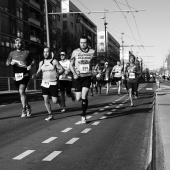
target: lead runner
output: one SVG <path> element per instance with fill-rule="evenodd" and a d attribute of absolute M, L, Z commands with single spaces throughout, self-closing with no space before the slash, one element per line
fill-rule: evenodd
<path fill-rule="evenodd" d="M 74 50 L 71 57 L 70 70 L 72 71 L 74 79 L 76 100 L 78 101 L 82 100 L 82 116 L 81 123 L 86 123 L 86 112 L 88 105 L 88 94 L 90 87 L 91 83 L 92 71 L 92 64 L 93 60 L 95 57 L 94 55 L 95 51 L 94 49 L 90 49 L 88 46 L 88 41 L 87 37 L 83 36 L 80 39 L 80 48 Z"/>

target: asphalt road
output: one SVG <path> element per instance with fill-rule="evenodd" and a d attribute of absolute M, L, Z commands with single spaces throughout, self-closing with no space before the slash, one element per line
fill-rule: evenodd
<path fill-rule="evenodd" d="M 68 111 L 64 113 L 61 113 L 57 105 L 52 104 L 52 107 L 55 118 L 53 121 L 47 122 L 43 119 L 47 118 L 47 113 L 40 95 L 37 99 L 35 94 L 30 94 L 30 102 L 33 112 L 33 116 L 30 118 L 21 118 L 21 104 L 14 100 L 8 104 L 4 99 L 4 103 L 0 107 L 0 170 L 84 170 L 140 170 L 147 169 L 151 160 L 151 134 L 153 115 L 152 111 L 154 99 L 154 90 L 157 88 L 155 84 L 150 83 L 148 84 L 144 83 L 139 86 L 139 98 L 134 100 L 135 107 L 129 107 L 130 103 L 124 88 L 121 95 L 122 96 L 117 96 L 115 86 L 112 86 L 109 95 L 105 95 L 104 88 L 101 95 L 98 94 L 93 97 L 89 96 L 88 124 L 79 124 L 81 109 L 81 102 L 72 102 L 68 97 L 67 102 Z"/>

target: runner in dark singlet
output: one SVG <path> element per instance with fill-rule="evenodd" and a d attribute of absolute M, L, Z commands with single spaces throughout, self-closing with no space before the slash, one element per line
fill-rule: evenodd
<path fill-rule="evenodd" d="M 16 50 L 11 52 L 10 53 L 6 62 L 6 64 L 7 66 L 12 65 L 13 69 L 15 84 L 18 91 L 20 95 L 21 102 L 23 107 L 21 117 L 30 117 L 31 115 L 31 108 L 27 101 L 26 92 L 25 92 L 29 81 L 30 79 L 30 71 L 35 62 L 30 53 L 30 52 L 23 49 L 23 43 L 21 39 L 19 38 L 18 37 L 15 41 L 15 44 Z"/>

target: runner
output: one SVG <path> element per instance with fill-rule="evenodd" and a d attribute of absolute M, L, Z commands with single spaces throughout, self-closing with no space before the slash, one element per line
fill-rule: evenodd
<path fill-rule="evenodd" d="M 106 87 L 106 93 L 108 96 L 109 91 L 109 87 L 110 79 L 111 68 L 108 66 L 108 62 L 105 62 L 105 68 L 103 70 L 104 76 L 104 80 Z"/>
<path fill-rule="evenodd" d="M 120 61 L 117 61 L 117 65 L 114 66 L 111 72 L 111 77 L 113 74 L 114 78 L 115 83 L 116 82 L 118 90 L 118 95 L 120 95 L 120 87 L 122 78 L 123 68 L 123 64 L 122 66 Z"/>
<path fill-rule="evenodd" d="M 86 112 L 88 105 L 88 94 L 91 83 L 92 69 L 92 62 L 95 57 L 94 55 L 95 51 L 95 50 L 89 48 L 88 45 L 88 41 L 87 37 L 84 36 L 80 38 L 80 48 L 77 49 L 73 51 L 72 55 L 71 60 L 70 68 L 73 74 L 75 81 L 75 88 L 76 100 L 78 101 L 82 100 L 82 119 L 81 123 L 86 123 Z"/>
<path fill-rule="evenodd" d="M 73 92 L 71 92 L 72 84 L 72 74 L 70 70 L 70 60 L 66 59 L 66 55 L 65 51 L 61 51 L 60 56 L 61 60 L 59 62 L 61 66 L 65 69 L 65 72 L 61 75 L 59 77 L 59 87 L 61 95 L 61 98 L 62 108 L 61 112 L 65 112 L 66 110 L 66 106 L 65 102 L 66 104 L 65 91 L 67 95 L 69 97 L 71 97 L 72 101 L 75 101 L 75 96 Z"/>
<path fill-rule="evenodd" d="M 137 95 L 138 81 L 138 68 L 135 64 L 135 58 L 132 54 L 130 57 L 130 65 L 126 67 L 125 72 L 127 76 L 127 82 L 129 93 L 129 98 L 131 103 L 130 106 L 132 107 L 134 106 L 132 93 L 132 89 L 134 90 L 134 94 L 135 96 Z"/>
<path fill-rule="evenodd" d="M 29 51 L 24 50 L 23 43 L 23 42 L 20 38 L 16 38 L 18 39 L 15 39 L 15 46 L 16 50 L 11 52 L 10 53 L 6 62 L 6 64 L 7 66 L 12 65 L 13 67 L 14 79 L 16 88 L 18 91 L 20 95 L 21 102 L 23 107 L 21 116 L 22 118 L 31 116 L 31 108 L 27 101 L 26 92 L 25 92 L 29 81 L 30 79 L 30 71 L 35 62 L 31 55 Z"/>
<path fill-rule="evenodd" d="M 101 90 L 103 81 L 103 69 L 102 68 L 98 66 L 96 70 L 97 75 L 96 76 L 96 87 L 98 92 L 98 87 L 99 89 L 99 94 L 101 94 Z"/>
<path fill-rule="evenodd" d="M 91 84 L 90 88 L 91 90 L 91 96 L 93 96 L 94 95 L 93 90 L 95 87 L 96 93 L 97 95 L 98 91 L 96 84 L 96 75 L 95 66 L 92 67 L 92 71 Z"/>
<path fill-rule="evenodd" d="M 57 82 L 59 75 L 63 74 L 64 70 L 63 68 L 56 59 L 53 58 L 52 55 L 51 51 L 49 47 L 45 47 L 44 50 L 43 54 L 44 56 L 44 60 L 40 61 L 38 70 L 36 71 L 38 72 L 31 77 L 36 78 L 39 76 L 40 72 L 42 72 L 42 82 L 41 84 L 42 88 L 42 92 L 44 99 L 45 106 L 47 110 L 49 115 L 45 120 L 48 121 L 52 120 L 54 118 L 52 114 L 51 106 L 50 101 L 50 96 L 52 99 L 53 103 L 60 103 L 58 96 L 58 82 Z"/>

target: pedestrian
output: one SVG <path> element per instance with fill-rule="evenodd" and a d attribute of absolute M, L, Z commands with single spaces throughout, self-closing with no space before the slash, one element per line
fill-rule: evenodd
<path fill-rule="evenodd" d="M 131 103 L 130 106 L 133 107 L 134 105 L 133 100 L 132 89 L 133 89 L 135 97 L 136 98 L 137 98 L 137 94 L 138 82 L 138 75 L 139 73 L 137 65 L 135 63 L 135 56 L 131 55 L 130 58 L 130 62 L 129 66 L 126 67 L 125 72 L 127 76 L 127 84 L 129 92 L 129 98 Z"/>
<path fill-rule="evenodd" d="M 45 106 L 49 115 L 45 120 L 48 121 L 53 120 L 54 117 L 52 113 L 50 101 L 50 96 L 52 99 L 53 103 L 60 103 L 60 100 L 58 94 L 58 81 L 59 75 L 63 74 L 64 70 L 63 68 L 57 60 L 53 58 L 52 53 L 49 47 L 45 47 L 43 53 L 44 59 L 39 63 L 39 67 L 37 71 L 38 72 L 31 77 L 36 78 L 37 78 L 42 71 L 42 81 L 41 85 L 42 87 L 42 92 Z"/>
<path fill-rule="evenodd" d="M 108 96 L 109 91 L 109 87 L 110 79 L 111 68 L 109 66 L 108 62 L 105 62 L 105 66 L 103 70 L 104 78 L 104 80 L 106 88 L 106 93 Z"/>
<path fill-rule="evenodd" d="M 31 115 L 31 108 L 28 102 L 26 94 L 26 89 L 30 79 L 30 71 L 35 62 L 30 52 L 24 49 L 24 43 L 21 38 L 17 38 L 16 40 L 15 38 L 15 48 L 17 49 L 11 52 L 10 53 L 6 62 L 6 66 L 12 65 L 13 69 L 15 85 L 20 95 L 21 102 L 23 107 L 21 117 L 23 118 L 32 116 Z"/>
<path fill-rule="evenodd" d="M 89 48 L 88 45 L 88 38 L 84 36 L 83 35 L 80 39 L 80 48 L 74 50 L 72 54 L 71 59 L 70 68 L 73 74 L 75 83 L 75 90 L 76 100 L 78 101 L 82 100 L 82 116 L 81 123 L 86 123 L 86 111 L 88 107 L 88 94 L 90 87 L 91 83 L 92 71 L 92 64 L 95 57 L 94 52 L 95 54 L 95 50 Z"/>
<path fill-rule="evenodd" d="M 103 81 L 103 69 L 100 67 L 98 67 L 96 71 L 97 72 L 96 77 L 96 87 L 98 92 L 98 87 L 99 89 L 99 94 L 101 94 L 101 90 Z"/>
<path fill-rule="evenodd" d="M 61 112 L 65 112 L 66 110 L 66 103 L 65 92 L 69 98 L 70 96 L 73 102 L 75 101 L 75 96 L 73 92 L 71 91 L 72 85 L 72 74 L 70 70 L 70 60 L 66 58 L 66 53 L 65 51 L 61 51 L 60 54 L 60 58 L 61 60 L 59 62 L 60 64 L 64 69 L 65 70 L 63 74 L 59 76 L 59 86 L 61 97 L 62 108 Z"/>
<path fill-rule="evenodd" d="M 114 83 L 115 81 L 118 89 L 118 95 L 120 95 L 120 90 L 122 78 L 123 72 L 123 64 L 122 66 L 120 61 L 117 61 L 117 65 L 116 65 L 112 68 L 111 75 L 112 76 L 114 77 L 113 81 L 114 79 Z"/>
<path fill-rule="evenodd" d="M 96 72 L 95 68 L 97 67 L 93 66 L 92 68 L 92 72 L 91 83 L 90 90 L 91 88 L 91 96 L 95 95 L 94 94 L 93 90 L 95 87 L 96 93 L 97 95 L 98 91 L 96 84 Z"/>

